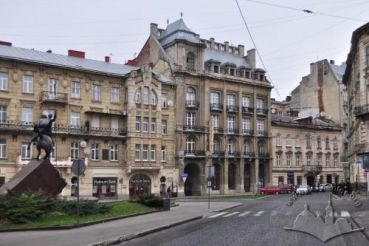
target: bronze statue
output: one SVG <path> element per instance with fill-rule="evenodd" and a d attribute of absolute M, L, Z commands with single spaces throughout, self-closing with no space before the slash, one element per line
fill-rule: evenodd
<path fill-rule="evenodd" d="M 45 159 L 49 159 L 49 158 L 54 146 L 54 142 L 52 139 L 52 123 L 55 122 L 56 118 L 56 112 L 53 116 L 46 111 L 43 111 L 43 112 L 40 119 L 38 124 L 34 125 L 33 133 L 33 137 L 31 141 L 28 146 L 28 149 L 30 149 L 31 144 L 35 144 L 38 152 L 37 156 L 37 160 L 39 160 L 41 153 L 41 149 L 45 149 L 44 150 L 46 154 L 44 158 Z"/>

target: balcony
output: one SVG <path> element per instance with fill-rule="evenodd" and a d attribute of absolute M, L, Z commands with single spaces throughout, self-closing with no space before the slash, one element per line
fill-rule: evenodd
<path fill-rule="evenodd" d="M 268 109 L 262 108 L 256 108 L 256 112 L 257 114 L 266 115 L 268 114 Z"/>
<path fill-rule="evenodd" d="M 41 94 L 40 99 L 42 103 L 54 103 L 67 104 L 68 102 L 68 97 L 67 93 L 54 93 L 46 91 L 42 91 Z"/>
<path fill-rule="evenodd" d="M 214 150 L 212 156 L 215 157 L 224 157 L 225 155 L 225 151 L 218 150 Z"/>
<path fill-rule="evenodd" d="M 185 150 L 184 153 L 185 157 L 205 157 L 205 151 L 201 150 Z"/>
<path fill-rule="evenodd" d="M 203 132 L 205 131 L 205 127 L 204 126 L 192 125 L 183 125 L 183 131 L 198 132 Z"/>
<path fill-rule="evenodd" d="M 369 114 L 369 104 L 365 104 L 367 105 L 358 106 L 354 108 L 354 115 L 357 117 L 365 116 L 365 115 Z"/>
<path fill-rule="evenodd" d="M 253 110 L 255 109 L 251 107 L 242 107 L 242 113 L 248 114 L 252 114 L 255 112 Z"/>
<path fill-rule="evenodd" d="M 257 130 L 257 136 L 260 137 L 268 137 L 268 132 L 263 130 Z"/>
<path fill-rule="evenodd" d="M 244 158 L 251 158 L 255 157 L 255 153 L 253 152 L 244 152 L 242 153 Z"/>
<path fill-rule="evenodd" d="M 214 134 L 220 134 L 224 133 L 224 129 L 219 127 L 213 127 L 214 131 Z"/>
<path fill-rule="evenodd" d="M 234 128 L 227 128 L 226 132 L 227 134 L 234 135 L 238 133 L 238 129 Z"/>
<path fill-rule="evenodd" d="M 32 122 L 28 123 L 29 122 L 15 121 L 0 121 L 0 131 L 15 131 L 13 130 L 22 131 L 32 131 L 33 129 L 33 124 Z"/>
<path fill-rule="evenodd" d="M 251 129 L 242 129 L 242 134 L 248 136 L 252 136 L 253 134 L 253 130 Z"/>
<path fill-rule="evenodd" d="M 228 150 L 227 154 L 229 158 L 241 157 L 240 156 L 240 152 L 238 151 L 233 151 L 229 152 Z"/>
<path fill-rule="evenodd" d="M 197 109 L 199 107 L 199 103 L 195 100 L 186 100 L 185 102 L 186 108 L 193 108 Z"/>
<path fill-rule="evenodd" d="M 321 172 L 322 170 L 322 166 L 320 165 L 306 165 L 302 166 L 302 168 L 305 174 L 309 174 L 309 173 L 313 174 L 317 174 Z"/>
<path fill-rule="evenodd" d="M 235 113 L 238 112 L 238 106 L 232 105 L 227 105 L 227 112 L 231 113 Z"/>
<path fill-rule="evenodd" d="M 259 158 L 266 159 L 270 158 L 270 154 L 268 153 L 263 152 L 259 152 L 258 155 Z"/>
<path fill-rule="evenodd" d="M 223 111 L 223 105 L 219 103 L 210 103 L 210 110 L 213 111 Z"/>

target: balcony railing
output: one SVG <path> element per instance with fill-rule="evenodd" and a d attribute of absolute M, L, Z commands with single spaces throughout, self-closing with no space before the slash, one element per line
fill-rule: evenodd
<path fill-rule="evenodd" d="M 223 157 L 225 156 L 225 151 L 218 150 L 214 150 L 212 155 L 214 156 Z"/>
<path fill-rule="evenodd" d="M 246 113 L 252 114 L 254 109 L 251 107 L 244 107 L 243 105 L 242 110 L 243 111 L 241 112 Z"/>
<path fill-rule="evenodd" d="M 253 152 L 243 152 L 242 155 L 243 153 L 243 157 L 248 158 L 250 158 L 255 157 L 255 153 Z"/>
<path fill-rule="evenodd" d="M 224 133 L 224 132 L 223 128 L 219 127 L 213 127 L 215 135 L 216 134 L 220 134 Z"/>
<path fill-rule="evenodd" d="M 185 156 L 188 157 L 194 157 L 205 156 L 205 151 L 201 150 L 185 150 L 184 153 Z"/>
<path fill-rule="evenodd" d="M 258 114 L 267 114 L 268 113 L 268 109 L 262 108 L 256 108 L 257 115 Z"/>
<path fill-rule="evenodd" d="M 270 154 L 269 153 L 259 152 L 258 155 L 259 158 L 269 158 L 270 156 Z"/>
<path fill-rule="evenodd" d="M 252 136 L 253 134 L 253 130 L 251 129 L 242 129 L 242 134 L 249 136 Z"/>
<path fill-rule="evenodd" d="M 205 127 L 204 126 L 192 125 L 183 125 L 183 131 L 205 131 Z"/>
<path fill-rule="evenodd" d="M 354 114 L 356 117 L 361 116 L 368 114 L 369 114 L 369 104 L 365 104 L 367 105 L 358 106 L 354 108 Z"/>
<path fill-rule="evenodd" d="M 240 152 L 238 151 L 228 151 L 227 154 L 229 157 L 240 157 Z"/>
<path fill-rule="evenodd" d="M 267 137 L 268 136 L 268 132 L 263 130 L 257 130 L 257 136 L 262 137 Z"/>
<path fill-rule="evenodd" d="M 210 103 L 210 110 L 215 111 L 223 111 L 223 105 L 219 103 Z"/>
<path fill-rule="evenodd" d="M 232 105 L 227 105 L 227 112 L 238 112 L 238 106 Z"/>
<path fill-rule="evenodd" d="M 68 97 L 67 93 L 55 93 L 46 91 L 42 91 L 44 92 L 41 92 L 41 96 L 40 98 L 41 102 L 47 102 L 58 103 L 67 104 L 68 102 Z"/>
<path fill-rule="evenodd" d="M 302 166 L 303 171 L 306 173 L 318 173 L 322 171 L 322 166 L 320 165 L 306 165 Z"/>
<path fill-rule="evenodd" d="M 236 128 L 227 128 L 226 133 L 229 134 L 237 134 L 238 133 L 238 129 Z"/>
<path fill-rule="evenodd" d="M 185 103 L 187 108 L 197 108 L 199 107 L 199 103 L 195 100 L 186 100 L 186 101 Z"/>

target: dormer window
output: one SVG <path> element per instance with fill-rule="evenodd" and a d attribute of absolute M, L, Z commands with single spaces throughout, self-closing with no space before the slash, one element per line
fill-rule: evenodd
<path fill-rule="evenodd" d="M 214 73 L 219 73 L 219 66 L 218 65 L 214 65 Z"/>
<path fill-rule="evenodd" d="M 187 55 L 186 62 L 188 72 L 189 71 L 194 71 L 195 69 L 195 57 L 193 53 L 191 52 L 190 51 Z"/>
<path fill-rule="evenodd" d="M 230 68 L 230 74 L 231 76 L 235 76 L 235 69 L 234 68 Z"/>

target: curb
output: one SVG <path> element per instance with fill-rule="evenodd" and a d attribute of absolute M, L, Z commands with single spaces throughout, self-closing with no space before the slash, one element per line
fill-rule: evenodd
<path fill-rule="evenodd" d="M 197 216 L 189 219 L 184 220 L 170 224 L 158 227 L 134 234 L 124 235 L 118 238 L 112 240 L 89 244 L 89 246 L 108 246 L 117 244 L 126 241 L 145 236 L 149 234 L 150 234 L 164 230 L 183 224 L 197 220 L 203 218 L 203 216 Z"/>
<path fill-rule="evenodd" d="M 244 204 L 237 204 L 235 205 L 234 205 L 230 207 L 222 209 L 216 210 L 212 210 L 212 212 L 221 212 L 235 208 L 240 206 Z"/>
<path fill-rule="evenodd" d="M 368 241 L 369 241 L 369 236 L 367 232 L 366 231 L 367 228 L 363 227 L 364 229 L 365 230 L 361 231 Z M 356 227 L 360 228 L 360 225 L 355 218 L 351 216 L 351 220 L 354 222 L 355 226 L 358 226 Z"/>

